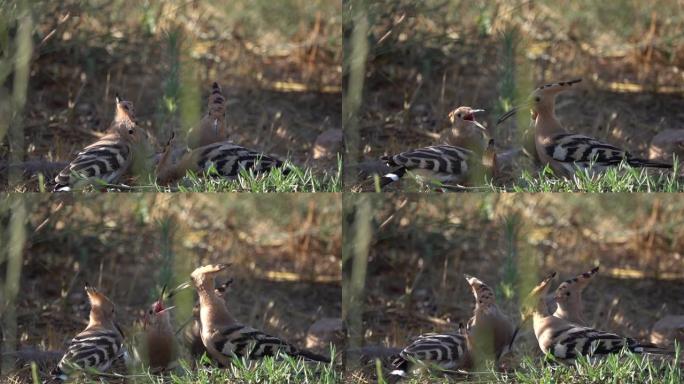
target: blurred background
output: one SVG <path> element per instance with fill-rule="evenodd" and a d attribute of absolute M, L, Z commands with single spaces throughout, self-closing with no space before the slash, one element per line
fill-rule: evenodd
<path fill-rule="evenodd" d="M 675 148 L 680 155 L 684 134 L 684 4 L 679 0 L 669 0 L 596 2 L 591 0 L 478 0 L 474 1 L 454 0 L 376 0 L 369 3 L 349 0 L 344 2 L 345 74 L 345 135 L 351 139 L 347 163 L 351 165 L 420 146 L 435 144 L 440 132 L 448 126 L 447 113 L 461 104 L 487 110 L 478 116 L 489 128 L 499 150 L 530 145 L 529 113 L 525 111 L 499 127 L 494 125 L 498 116 L 521 101 L 538 85 L 583 77 L 583 82 L 557 100 L 557 115 L 569 130 L 594 136 L 624 147 L 641 156 L 649 156 L 652 137 L 667 130 L 677 130 L 669 141 L 677 141 Z M 514 173 L 519 175 L 520 169 L 531 165 L 528 159 L 513 164 Z M 348 175 L 348 186 L 355 186 L 355 173 Z"/>
<path fill-rule="evenodd" d="M 156 300 L 163 285 L 172 288 L 189 279 L 190 272 L 200 265 L 219 262 L 233 264 L 221 277 L 222 281 L 233 278 L 227 297 L 230 309 L 238 320 L 281 337 L 297 345 L 329 355 L 329 338 L 341 329 L 318 333 L 309 328 L 322 319 L 338 325 L 341 311 L 340 267 L 341 227 L 340 219 L 341 203 L 339 196 L 333 194 L 283 195 L 276 199 L 265 196 L 234 194 L 143 194 L 125 195 L 109 194 L 76 199 L 17 194 L 0 196 L 0 221 L 3 246 L 0 255 L 0 292 L 2 321 L 4 374 L 14 367 L 17 359 L 16 350 L 23 351 L 19 359 L 56 357 L 39 352 L 63 350 L 66 342 L 87 325 L 89 306 L 83 288 L 85 281 L 98 288 L 118 306 L 118 320 L 125 331 L 130 348 L 145 310 Z M 175 326 L 179 327 L 190 319 L 194 298 L 194 288 L 179 292 L 169 304 L 178 306 L 172 312 Z"/>
<path fill-rule="evenodd" d="M 295 163 L 335 170 L 335 164 L 314 162 L 313 144 L 318 135 L 329 130 L 341 130 L 341 6 L 339 1 L 319 0 L 251 1 L 247 0 L 197 1 L 103 1 L 91 0 L 41 1 L 12 0 L 0 2 L 0 116 L 0 174 L 3 184 L 8 182 L 8 160 L 16 174 L 10 185 L 11 190 L 35 190 L 35 174 L 41 170 L 48 178 L 81 149 L 101 136 L 113 119 L 115 93 L 134 103 L 140 124 L 162 143 L 167 141 L 172 130 L 183 133 L 198 123 L 205 109 L 212 82 L 220 82 L 227 99 L 227 119 L 231 139 L 240 144 L 283 157 L 290 156 Z"/>
<path fill-rule="evenodd" d="M 358 330 L 350 328 L 350 348 L 363 356 L 387 353 L 386 347 L 402 347 L 420 333 L 456 330 L 459 322 L 467 323 L 476 302 L 463 274 L 470 274 L 481 279 L 495 290 L 499 306 L 514 322 L 519 323 L 519 303 L 541 279 L 553 270 L 560 275 L 552 286 L 553 291 L 563 281 L 600 265 L 600 270 L 583 294 L 588 325 L 669 346 L 675 337 L 684 341 L 684 263 L 681 251 L 684 240 L 684 202 L 676 194 L 617 194 L 613 195 L 529 194 L 462 194 L 457 196 L 358 196 L 350 211 L 356 214 L 352 228 L 368 225 L 368 238 L 356 238 L 357 252 L 349 257 L 344 253 L 344 286 L 356 284 L 355 298 L 358 308 L 344 308 L 347 317 L 358 316 Z M 523 331 L 514 358 L 540 354 L 530 327 Z M 365 270 L 365 279 L 357 273 L 346 274 L 348 264 L 354 271 Z M 368 373 L 375 372 L 374 364 L 370 363 Z"/>

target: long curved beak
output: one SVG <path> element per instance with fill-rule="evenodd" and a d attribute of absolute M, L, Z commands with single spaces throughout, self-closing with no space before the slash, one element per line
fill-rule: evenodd
<path fill-rule="evenodd" d="M 164 294 L 166 290 L 167 286 L 166 284 L 165 284 L 162 289 L 159 296 L 159 301 L 162 302 L 163 302 L 164 298 Z"/>
<path fill-rule="evenodd" d="M 522 107 L 515 107 L 510 110 L 506 112 L 497 119 L 496 125 L 498 125 L 502 123 L 504 121 L 517 113 L 517 111 Z"/>

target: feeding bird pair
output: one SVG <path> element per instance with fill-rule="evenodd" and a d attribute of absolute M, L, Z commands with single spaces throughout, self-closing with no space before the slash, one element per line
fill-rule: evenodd
<path fill-rule="evenodd" d="M 182 178 L 189 170 L 199 175 L 214 168 L 218 177 L 235 178 L 243 170 L 259 173 L 267 172 L 274 168 L 282 168 L 285 163 L 273 157 L 235 144 L 229 140 L 225 120 L 226 100 L 218 83 L 213 83 L 206 113 L 199 125 L 191 130 L 188 135 L 188 148 L 182 151 L 179 159 L 175 159 L 175 134 L 173 134 L 164 148 L 155 170 L 157 182 L 167 184 Z M 124 176 L 129 176 L 140 168 L 147 169 L 147 163 L 154 155 L 148 135 L 137 123 L 135 110 L 132 102 L 120 99 L 117 95 L 115 117 L 104 137 L 80 151 L 67 167 L 63 169 L 55 179 L 54 191 L 69 191 L 80 182 L 112 184 L 117 182 Z M 282 169 L 286 174 L 289 169 Z"/>
<path fill-rule="evenodd" d="M 186 336 L 187 340 L 190 344 L 193 357 L 199 357 L 204 353 L 220 367 L 229 367 L 234 359 L 256 360 L 268 356 L 279 356 L 286 355 L 312 362 L 330 362 L 329 358 L 296 347 L 279 338 L 242 324 L 234 318 L 225 301 L 226 289 L 232 279 L 216 288 L 214 281 L 216 275 L 227 268 L 228 264 L 215 264 L 197 268 L 191 275 L 191 280 L 197 291 L 199 298 L 198 310 L 193 313 L 194 320 Z M 105 374 L 115 366 L 121 368 L 116 372 L 125 371 L 127 353 L 124 344 L 124 333 L 115 320 L 116 308 L 112 301 L 96 289 L 86 284 L 86 291 L 91 306 L 88 324 L 86 328 L 69 342 L 66 352 L 56 367 L 51 373 L 51 382 L 60 382 L 66 380 L 72 372 L 79 370 Z M 178 355 L 178 348 L 171 320 L 171 310 L 175 307 L 166 307 L 164 303 L 165 297 L 163 289 L 159 299 L 152 304 L 146 312 L 143 320 L 144 334 L 144 348 L 150 372 L 159 373 L 171 369 Z"/>
<path fill-rule="evenodd" d="M 528 297 L 528 305 L 533 305 L 532 309 L 527 310 L 522 322 L 515 328 L 509 319 L 497 306 L 493 290 L 479 279 L 466 276 L 475 296 L 476 302 L 475 310 L 465 329 L 460 324 L 458 330 L 439 334 L 433 333 L 420 336 L 402 350 L 398 358 L 393 362 L 394 368 L 391 375 L 404 376 L 414 367 L 435 367 L 446 371 L 463 370 L 467 371 L 481 365 L 482 362 L 488 360 L 496 362 L 511 349 L 521 326 L 529 319 L 533 318 L 533 326 L 540 350 L 564 361 L 570 361 L 581 355 L 595 357 L 618 352 L 625 348 L 636 353 L 668 353 L 662 349 L 649 343 L 643 343 L 611 333 L 597 330 L 586 326 L 583 313 L 582 292 L 598 271 L 597 267 L 580 274 L 561 283 L 554 292 L 555 310 L 549 311 L 546 294 L 556 273 L 550 275 L 534 288 Z"/>
<path fill-rule="evenodd" d="M 498 126 L 522 108 L 530 108 L 532 113 L 535 147 L 536 152 L 542 165 L 548 165 L 557 175 L 571 177 L 578 170 L 587 170 L 591 172 L 601 172 L 607 168 L 617 166 L 623 162 L 633 167 L 672 168 L 672 164 L 638 158 L 623 149 L 589 136 L 567 132 L 555 115 L 555 100 L 557 96 L 582 80 L 572 80 L 543 85 L 537 88 L 528 98 L 526 102 L 502 115 L 497 122 Z M 429 173 L 431 178 L 443 183 L 461 182 L 473 176 L 471 170 L 475 164 L 482 164 L 486 158 L 480 156 L 489 147 L 493 151 L 493 141 L 485 141 L 489 136 L 486 129 L 475 120 L 473 113 L 483 110 L 474 110 L 469 107 L 459 107 L 455 111 L 460 111 L 462 118 L 452 119 L 452 130 L 469 133 L 480 132 L 485 136 L 480 140 L 461 146 L 446 142 L 442 136 L 443 144 L 413 150 L 390 156 L 382 157 L 387 165 L 396 169 L 381 178 L 381 187 L 398 180 L 408 171 L 414 171 L 420 173 Z M 488 156 L 496 160 L 496 154 Z"/>

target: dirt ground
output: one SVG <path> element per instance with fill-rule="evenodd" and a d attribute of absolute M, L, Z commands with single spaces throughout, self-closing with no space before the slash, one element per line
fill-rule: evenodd
<path fill-rule="evenodd" d="M 116 303 L 118 320 L 131 340 L 139 330 L 143 313 L 154 300 L 163 284 L 173 287 L 188 279 L 191 271 L 198 266 L 214 262 L 229 262 L 233 264 L 220 279 L 234 278 L 228 296 L 229 306 L 235 317 L 245 323 L 279 336 L 299 346 L 305 347 L 307 330 L 316 321 L 325 317 L 339 318 L 341 313 L 340 262 L 340 202 L 334 195 L 291 196 L 272 199 L 233 195 L 150 195 L 104 195 L 78 201 L 32 196 L 25 197 L 28 207 L 27 239 L 17 307 L 19 350 L 60 351 L 70 338 L 86 326 L 89 307 L 83 288 L 86 281 L 97 287 Z M 178 294 L 174 302 L 174 323 L 179 327 L 190 318 L 194 293 L 189 289 Z M 319 347 L 318 352 L 330 353 Z"/>
<path fill-rule="evenodd" d="M 448 113 L 461 104 L 487 110 L 477 117 L 489 129 L 499 151 L 517 148 L 526 143 L 527 123 L 517 127 L 513 119 L 499 126 L 495 125 L 498 117 L 511 107 L 520 103 L 537 86 L 551 82 L 582 78 L 584 82 L 557 99 L 557 115 L 568 131 L 588 134 L 623 147 L 640 156 L 646 156 L 651 137 L 665 129 L 684 129 L 684 41 L 679 33 L 684 20 L 668 14 L 666 7 L 654 7 L 651 13 L 638 11 L 627 5 L 622 6 L 634 25 L 620 26 L 610 20 L 598 25 L 596 7 L 586 2 L 514 2 L 494 1 L 472 6 L 460 1 L 415 3 L 411 1 L 389 2 L 379 0 L 369 10 L 370 34 L 359 126 L 362 146 L 360 159 L 347 159 L 351 165 L 417 147 L 435 144 L 440 133 L 449 126 Z M 521 168 L 534 169 L 530 160 L 521 160 L 512 174 L 519 176 Z M 677 8 L 676 2 L 667 1 L 659 3 Z"/>
<path fill-rule="evenodd" d="M 123 10 L 118 1 L 97 5 L 79 2 L 44 3 L 35 9 L 34 15 L 39 43 L 34 46 L 26 105 L 23 115 L 25 159 L 59 163 L 68 161 L 81 149 L 98 138 L 108 127 L 114 115 L 114 98 L 117 93 L 134 103 L 140 124 L 160 143 L 165 143 L 173 130 L 181 136 L 197 123 L 206 109 L 206 98 L 215 80 L 222 86 L 227 99 L 227 122 L 234 142 L 285 158 L 289 156 L 294 163 L 331 171 L 335 169 L 331 163 L 314 161 L 311 154 L 314 141 L 319 134 L 329 129 L 341 129 L 341 46 L 339 4 L 322 2 L 307 8 L 297 8 L 298 0 L 291 0 L 291 10 L 264 2 L 247 6 L 250 2 L 150 2 Z M 27 183 L 11 189 L 35 190 L 35 175 L 27 175 Z M 282 12 L 283 20 L 269 22 L 268 18 L 274 11 Z M 4 159 L 9 148 L 6 140 L 0 149 Z M 2 178 L 7 177 L 4 163 Z"/>
<path fill-rule="evenodd" d="M 412 196 L 375 201 L 374 223 L 387 223 L 374 234 L 369 257 L 364 314 L 365 344 L 369 346 L 402 347 L 412 338 L 422 333 L 453 330 L 470 318 L 475 302 L 463 273 L 478 277 L 496 290 L 499 305 L 515 322 L 519 321 L 519 302 L 548 272 L 557 271 L 559 275 L 553 289 L 562 281 L 599 265 L 599 273 L 584 291 L 585 317 L 591 325 L 648 341 L 653 323 L 667 315 L 680 315 L 684 304 L 684 272 L 679 251 L 683 233 L 679 228 L 684 216 L 684 206 L 674 197 L 663 195 L 631 197 L 627 194 L 609 197 L 566 195 L 502 195 L 470 194 L 464 197 L 439 196 L 428 199 Z M 540 354 L 530 326 L 522 332 L 513 361 L 525 354 Z M 624 201 L 632 199 L 631 212 L 623 210 Z"/>

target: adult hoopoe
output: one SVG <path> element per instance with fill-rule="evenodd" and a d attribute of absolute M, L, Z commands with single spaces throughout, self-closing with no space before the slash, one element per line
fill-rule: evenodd
<path fill-rule="evenodd" d="M 517 333 L 517 329 L 513 325 L 509 318 L 498 308 L 494 292 L 489 286 L 476 277 L 465 275 L 467 281 L 471 288 L 476 301 L 476 304 L 473 315 L 468 322 L 467 327 L 473 349 L 472 354 L 477 363 L 482 359 L 498 361 L 501 356 L 509 350 Z"/>
<path fill-rule="evenodd" d="M 532 306 L 532 315 L 534 332 L 541 350 L 562 361 L 570 361 L 580 356 L 599 357 L 618 352 L 625 348 L 633 353 L 668 353 L 668 352 L 650 343 L 642 343 L 630 338 L 579 325 L 553 315 L 549 315 L 544 296 L 545 296 L 556 273 L 553 272 L 534 288 L 528 297 L 528 305 Z"/>
<path fill-rule="evenodd" d="M 522 107 L 529 106 L 533 111 L 534 123 L 535 149 L 542 164 L 548 164 L 558 175 L 572 176 L 578 168 L 599 172 L 611 166 L 616 166 L 623 162 L 633 167 L 673 168 L 671 164 L 637 158 L 620 148 L 585 135 L 568 133 L 561 125 L 555 115 L 554 110 L 556 96 L 582 80 L 580 79 L 543 85 L 537 88 L 531 95 L 526 103 L 507 112 L 498 119 L 497 124 L 501 123 L 514 114 Z"/>
<path fill-rule="evenodd" d="M 583 315 L 583 303 L 581 295 L 583 290 L 589 283 L 593 277 L 598 271 L 600 267 L 596 267 L 588 271 L 580 274 L 561 283 L 557 288 L 554 296 L 557 306 L 553 316 L 581 325 L 587 325 Z"/>
<path fill-rule="evenodd" d="M 194 149 L 218 142 L 227 141 L 228 135 L 225 119 L 226 100 L 218 83 L 214 82 L 212 86 L 212 90 L 208 99 L 208 106 L 206 114 L 201 120 L 198 126 L 190 130 L 187 137 L 187 141 L 189 149 Z"/>
<path fill-rule="evenodd" d="M 397 181 L 409 171 L 429 180 L 436 180 L 442 183 L 456 183 L 465 181 L 470 174 L 473 168 L 477 168 L 482 161 L 482 156 L 486 147 L 487 129 L 475 120 L 474 114 L 484 110 L 474 109 L 462 106 L 451 112 L 449 116 L 452 123 L 451 128 L 440 137 L 441 144 L 411 150 L 394 155 L 381 157 L 393 171 L 380 178 L 380 188 Z"/>
<path fill-rule="evenodd" d="M 150 307 L 144 315 L 143 326 L 145 337 L 145 349 L 147 357 L 147 362 L 152 372 L 163 372 L 170 368 L 176 360 L 177 352 L 175 333 L 171 321 L 170 310 L 175 307 L 164 307 L 164 294 L 167 286 L 164 286 L 158 299 Z"/>
<path fill-rule="evenodd" d="M 121 100 L 117 95 L 116 100 L 116 116 L 104 137 L 80 151 L 67 167 L 63 169 L 55 179 L 54 191 L 69 191 L 79 180 L 84 179 L 94 182 L 100 180 L 108 184 L 117 182 L 120 177 L 127 173 L 134 163 L 144 165 L 146 158 L 152 151 L 146 133 L 137 124 L 134 107 L 130 101 Z"/>
<path fill-rule="evenodd" d="M 66 352 L 55 369 L 51 372 L 53 381 L 63 381 L 67 379 L 69 374 L 75 370 L 95 370 L 101 372 L 107 372 L 115 362 L 121 362 L 126 359 L 127 355 L 123 345 L 124 333 L 115 321 L 115 306 L 109 299 L 97 290 L 86 283 L 85 289 L 91 305 L 88 326 L 69 342 Z"/>
<path fill-rule="evenodd" d="M 325 362 L 331 362 L 328 358 L 298 348 L 280 339 L 239 323 L 230 313 L 223 298 L 216 295 L 214 288 L 214 276 L 229 266 L 225 264 L 214 264 L 200 267 L 192 272 L 191 277 L 199 295 L 200 311 L 201 338 L 209 356 L 223 366 L 229 366 L 233 358 L 259 359 L 268 356 L 275 356 L 279 353 L 302 358 L 312 361 Z"/>
<path fill-rule="evenodd" d="M 401 350 L 398 357 L 392 361 L 393 370 L 390 374 L 394 376 L 406 377 L 414 368 L 423 367 L 435 367 L 444 370 L 455 370 L 471 368 L 473 363 L 470 348 L 468 336 L 463 328 L 463 324 L 459 324 L 459 329 L 452 332 L 423 334 L 412 340 L 410 344 Z"/>
<path fill-rule="evenodd" d="M 202 356 L 206 351 L 201 338 L 200 306 L 198 302 L 193 308 L 193 321 L 185 328 L 184 335 L 185 341 L 190 351 L 191 356 L 196 360 Z M 226 296 L 226 292 L 231 284 L 234 282 L 232 278 L 215 288 L 215 294 L 219 297 L 225 300 Z"/>
<path fill-rule="evenodd" d="M 160 184 L 167 184 L 185 176 L 188 171 L 192 171 L 197 174 L 208 171 L 213 167 L 216 171 L 218 176 L 233 179 L 237 177 L 242 170 L 251 171 L 256 174 L 268 172 L 275 168 L 282 168 L 283 174 L 289 174 L 290 168 L 283 168 L 284 164 L 281 160 L 247 148 L 226 141 L 215 143 L 191 150 L 183 155 L 177 164 L 173 164 L 171 158 L 174 136 L 173 133 L 161 156 L 156 170 L 157 180 Z"/>

